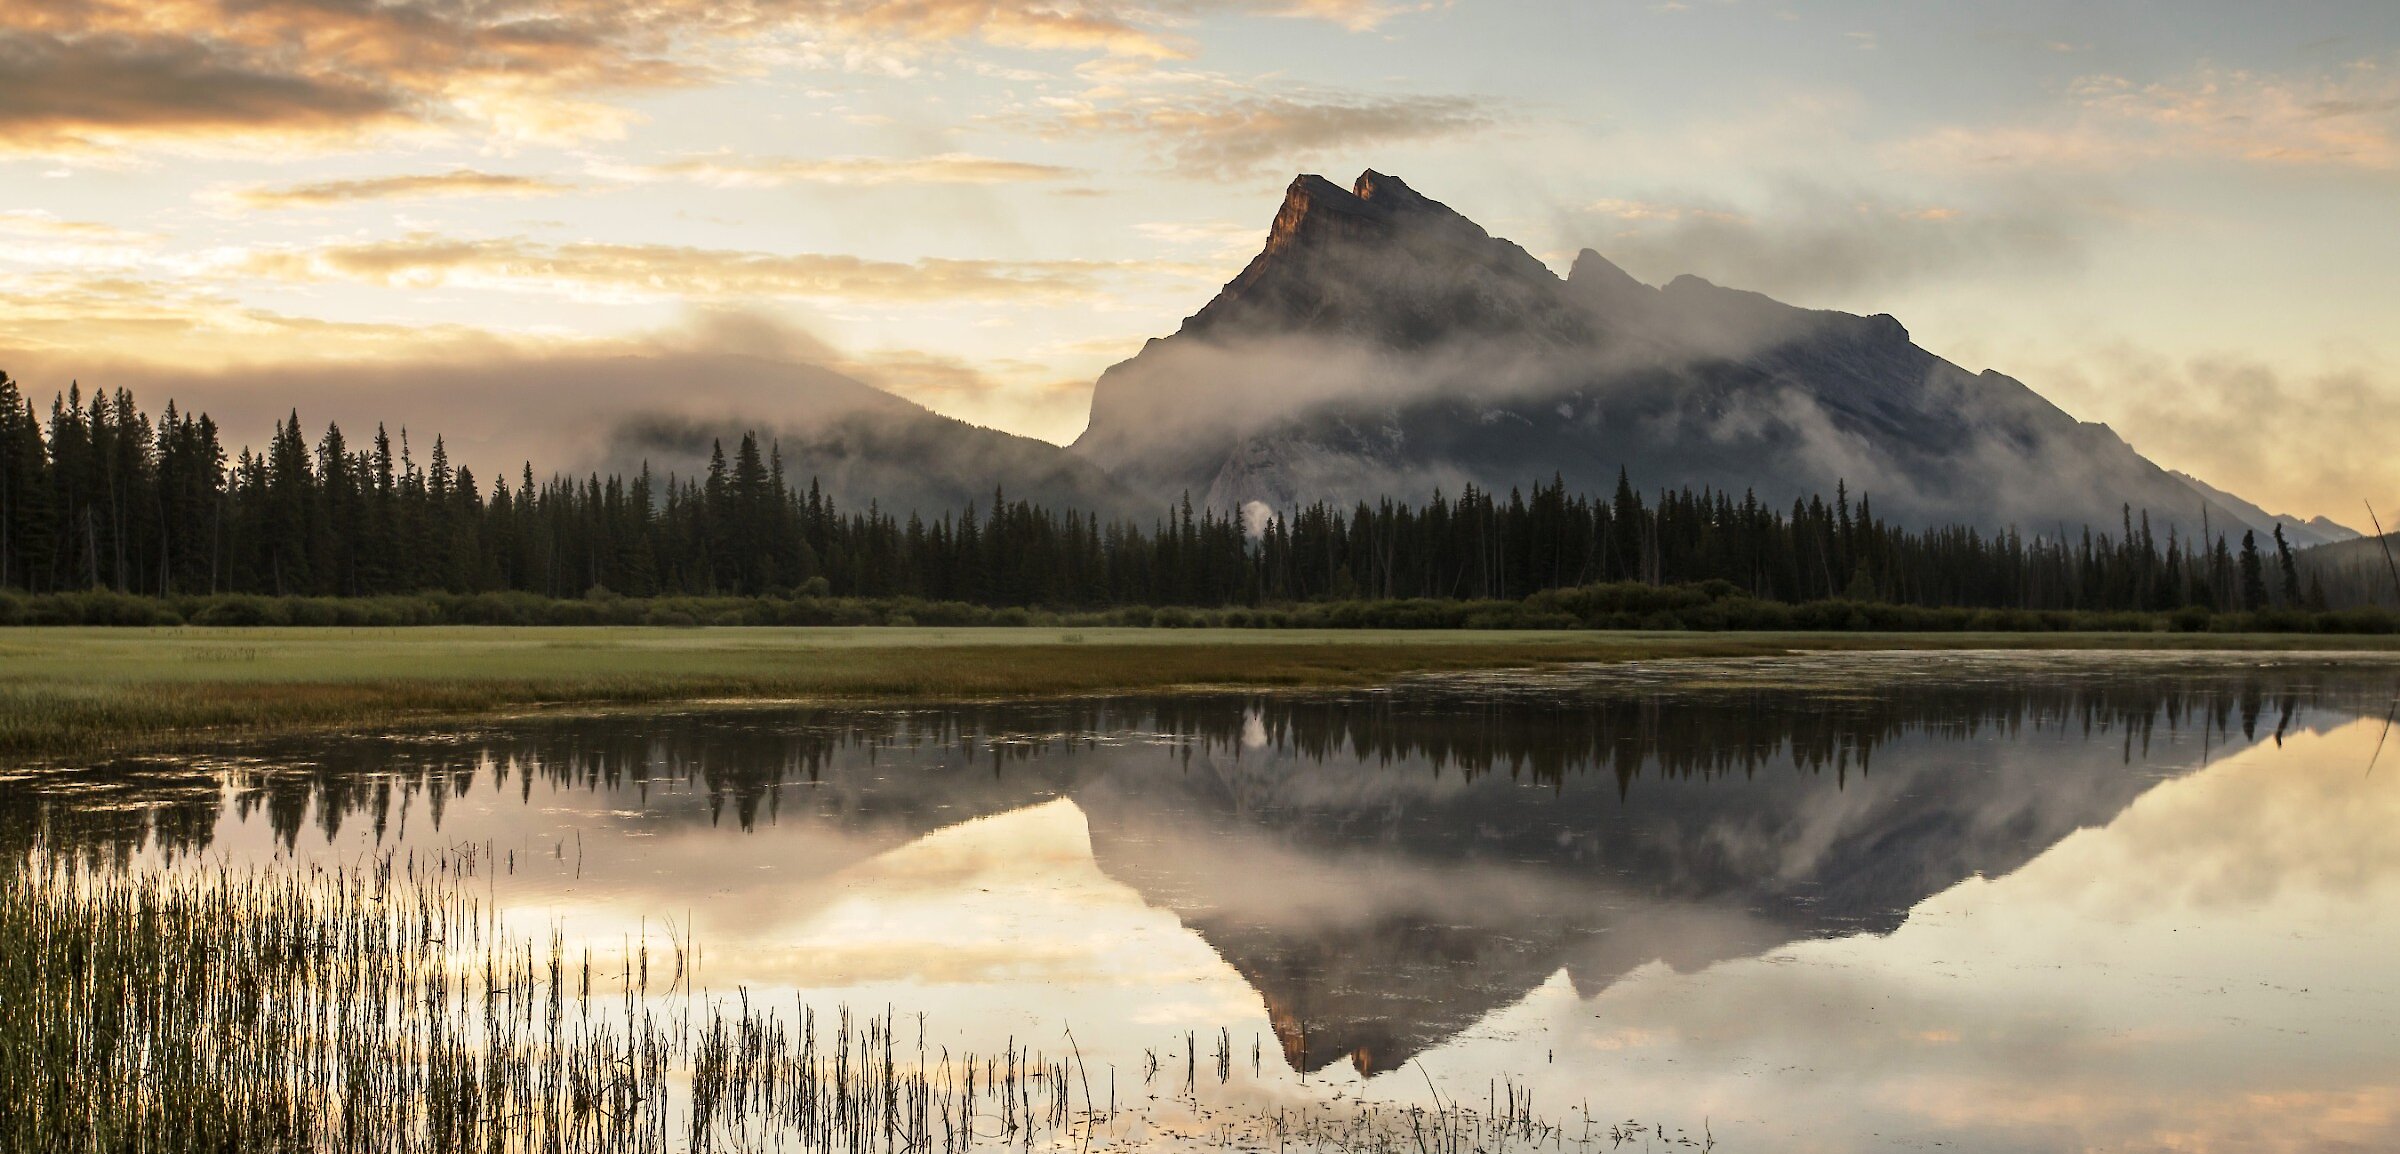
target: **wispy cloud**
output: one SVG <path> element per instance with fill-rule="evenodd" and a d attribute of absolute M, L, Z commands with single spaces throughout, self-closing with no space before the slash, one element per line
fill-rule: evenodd
<path fill-rule="evenodd" d="M 0 235 L 93 243 L 116 244 L 148 243 L 157 239 L 151 235 L 100 222 L 67 219 L 43 210 L 10 209 L 0 211 Z"/>
<path fill-rule="evenodd" d="M 35 272 L 0 278 L 0 351 L 7 354 L 6 368 L 28 381 L 51 377 L 57 387 L 103 366 L 141 361 L 195 368 L 292 355 L 296 348 L 325 359 L 373 357 L 463 340 L 489 340 L 453 326 L 342 322 L 285 314 L 244 304 L 217 284 L 152 268 L 87 267 Z"/>
<path fill-rule="evenodd" d="M 1256 252 L 1262 242 L 1263 232 L 1258 223 L 1220 220 L 1198 222 L 1152 222 L 1135 225 L 1138 234 L 1155 243 L 1201 253 L 1212 259 L 1238 263 Z"/>
<path fill-rule="evenodd" d="M 1777 189 L 1764 211 L 1748 212 L 1705 200 L 1602 200 L 1585 209 L 1584 222 L 1567 224 L 1624 267 L 1654 282 L 1689 272 L 1733 286 L 1809 301 L 1840 294 L 1890 291 L 1910 282 L 1948 275 L 1989 276 L 1997 269 L 2059 269 L 2080 266 L 2093 222 L 2110 207 L 2024 192 L 2010 198 L 1989 195 L 1972 204 L 1898 202 L 1873 193 L 1788 182 Z"/>
<path fill-rule="evenodd" d="M 1488 101 L 1465 95 L 1392 95 L 1340 92 L 1291 92 L 1271 95 L 1211 78 L 1198 85 L 1141 91 L 1105 86 L 1074 100 L 1054 101 L 1033 123 L 1050 136 L 1108 134 L 1137 138 L 1184 175 L 1236 179 L 1313 152 L 1437 139 L 1489 127 L 1496 117 Z"/>
<path fill-rule="evenodd" d="M 251 206 L 269 208 L 318 207 L 366 201 L 475 197 L 527 197 L 551 195 L 571 191 L 572 185 L 543 178 L 460 169 L 447 172 L 326 181 L 295 185 L 250 187 L 234 191 L 233 198 Z"/>
<path fill-rule="evenodd" d="M 1714 221 L 1726 223 L 1739 223 L 1747 219 L 1738 212 L 1704 205 L 1634 199 L 1606 198 L 1595 202 L 1585 208 L 1588 213 L 1631 224 L 1672 223 L 1687 221 Z"/>
<path fill-rule="evenodd" d="M 2400 170 L 2400 70 L 2362 61 L 2337 70 L 2300 76 L 2208 67 L 2172 81 L 2142 82 L 2115 75 L 2085 77 L 2067 88 L 2061 108 L 2045 119 L 1987 126 L 1953 126 L 1903 142 L 1894 151 L 1903 162 L 1946 171 L 2004 168 L 2104 169 L 2157 161 L 2207 161 L 2388 171 Z"/>
<path fill-rule="evenodd" d="M 698 157 L 658 164 L 603 169 L 603 175 L 636 180 L 685 180 L 717 187 L 776 187 L 794 184 L 819 184 L 849 186 L 878 186 L 898 184 L 955 184 L 978 185 L 1045 182 L 1072 179 L 1083 174 L 1075 168 L 991 158 L 961 152 L 914 158 L 863 157 L 746 159 L 729 156 Z"/>
<path fill-rule="evenodd" d="M 2275 365 L 2233 352 L 2180 357 L 2127 343 L 2114 343 L 2045 365 L 2026 365 L 2026 379 L 2079 412 L 2109 423 L 2153 459 L 2275 508 L 2325 513 L 2350 522 L 2361 496 L 2400 493 L 2400 458 L 2391 453 L 2391 413 L 2400 410 L 2400 365 L 2364 357 L 2311 368 Z"/>
<path fill-rule="evenodd" d="M 710 47 L 798 32 L 814 39 L 927 49 L 962 42 L 1153 61 L 1184 56 L 1192 49 L 1171 30 L 1195 11 L 1286 13 L 1368 28 L 1387 15 L 1385 7 L 1362 0 L 1191 0 L 1170 16 L 1134 0 L 1025 3 L 976 0 L 384 0 L 12 0 L 0 9 L 0 151 L 55 153 L 109 151 L 146 143 L 272 139 L 285 143 L 344 141 L 381 129 L 469 126 L 514 137 L 573 138 L 619 134 L 629 114 L 601 102 L 613 95 L 702 82 L 716 74 L 725 54 Z"/>
<path fill-rule="evenodd" d="M 1402 4 L 1385 3 L 1380 0 L 1283 0 L 1279 3 L 1271 1 L 1264 6 L 1265 11 L 1279 15 L 1314 18 L 1338 23 L 1355 31 L 1363 31 L 1373 29 L 1392 17 L 1407 12 L 1429 10 L 1437 6 L 1432 0 Z"/>
<path fill-rule="evenodd" d="M 769 253 L 642 244 L 543 244 L 520 238 L 464 239 L 417 233 L 394 241 L 252 251 L 241 258 L 236 271 L 255 276 L 294 281 L 351 281 L 390 287 L 454 286 L 615 299 L 733 300 L 782 297 L 908 302 L 966 299 L 1077 299 L 1103 295 L 1113 277 L 1182 275 L 1176 267 L 1153 264 L 1074 261 L 1014 261 L 930 258 L 911 262 L 881 261 L 846 255 Z"/>
<path fill-rule="evenodd" d="M 0 17 L 0 151 L 73 152 L 94 150 L 116 140 L 202 134 L 243 136 L 318 134 L 400 123 L 412 117 L 410 94 L 385 82 L 266 58 L 263 54 L 202 36 L 129 32 L 65 35 L 8 27 L 23 16 L 12 4 Z"/>
<path fill-rule="evenodd" d="M 1081 430 L 1087 418 L 1092 388 L 1091 375 L 1062 376 L 1050 365 L 1005 361 L 971 362 L 954 356 L 907 349 L 882 349 L 835 357 L 823 363 L 830 368 L 947 415 L 990 427 L 999 427 L 1064 443 Z"/>
<path fill-rule="evenodd" d="M 68 270 L 85 275 L 118 274 L 146 267 L 165 242 L 165 237 L 98 222 L 63 218 L 43 210 L 0 210 L 0 267 L 12 267 L 11 278 Z"/>

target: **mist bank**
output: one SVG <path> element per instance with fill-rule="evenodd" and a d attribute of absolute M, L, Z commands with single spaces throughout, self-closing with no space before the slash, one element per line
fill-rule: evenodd
<path fill-rule="evenodd" d="M 58 381 L 49 390 L 22 383 L 9 390 L 10 406 L 53 424 L 62 405 L 87 426 L 114 419 L 116 394 L 172 399 L 182 413 L 208 413 L 227 452 L 269 442 L 295 420 L 318 442 L 328 428 L 340 428 L 348 444 L 364 447 L 385 433 L 394 453 L 427 464 L 438 440 L 451 467 L 470 469 L 488 489 L 495 479 L 519 486 L 528 470 L 540 477 L 634 476 L 647 467 L 660 479 L 704 477 L 714 451 L 730 452 L 746 431 L 805 466 L 825 494 L 850 505 L 932 514 L 989 499 L 996 487 L 1050 504 L 1129 514 L 1142 510 L 1111 477 L 1055 445 L 950 418 L 802 357 L 831 354 L 808 344 L 803 334 L 730 332 L 722 326 L 623 346 L 558 350 L 476 346 L 407 360 L 280 364 L 197 372 L 155 366 L 105 365 L 79 382 Z M 97 419 L 88 411 L 95 403 L 111 410 Z"/>

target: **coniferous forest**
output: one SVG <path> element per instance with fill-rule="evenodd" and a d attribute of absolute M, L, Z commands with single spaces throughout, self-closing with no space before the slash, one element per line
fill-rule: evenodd
<path fill-rule="evenodd" d="M 154 419 L 126 392 L 60 395 L 44 415 L 0 373 L 0 588 L 35 594 L 98 590 L 143 596 L 363 597 L 426 592 L 534 594 L 549 598 L 695 596 L 887 598 L 1066 611 L 1139 606 L 1214 608 L 1394 600 L 1503 601 L 1592 585 L 1695 586 L 1758 601 L 2040 611 L 2228 613 L 2343 608 L 2389 601 L 2369 580 L 2310 571 L 2276 534 L 2185 538 L 2154 532 L 2142 510 L 2062 537 L 1895 527 L 1844 490 L 1777 508 L 1731 492 L 1643 491 L 1623 476 L 1612 494 L 1572 494 L 1554 483 L 1528 492 L 1433 494 L 1422 504 L 1307 505 L 1247 526 L 1238 512 L 1180 505 L 1142 523 L 1032 505 L 996 491 L 988 504 L 932 514 L 835 507 L 798 462 L 751 434 L 717 450 L 703 475 L 536 476 L 482 478 L 451 463 L 439 437 L 421 449 L 381 428 L 358 443 L 330 425 L 311 442 L 294 412 L 263 450 L 228 451 L 214 421 L 170 404 Z"/>

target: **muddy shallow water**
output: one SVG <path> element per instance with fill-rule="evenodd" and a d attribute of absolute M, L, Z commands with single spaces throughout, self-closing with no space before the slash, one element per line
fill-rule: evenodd
<path fill-rule="evenodd" d="M 1712 661 L 1418 679 L 1382 690 L 1287 696 L 1244 694 L 878 710 L 784 708 L 539 718 L 468 729 L 267 743 L 235 754 L 81 767 L 0 781 L 0 839 L 132 866 L 358 862 L 395 849 L 451 849 L 479 860 L 478 881 L 515 922 L 614 950 L 633 940 L 696 942 L 694 992 L 921 1013 L 933 1044 L 986 1053 L 1030 1038 L 1059 1051 L 1070 1026 L 1086 1065 L 1128 1099 L 1171 1095 L 1192 1046 L 1212 1103 L 1244 1109 L 1335 1097 L 1485 1099 L 1503 1081 L 1551 1117 L 1642 1121 L 1631 1148 L 1688 1138 L 1729 1150 L 2400 1148 L 2400 738 L 2383 747 L 2400 671 L 2389 659 L 2239 654 L 1879 654 Z"/>

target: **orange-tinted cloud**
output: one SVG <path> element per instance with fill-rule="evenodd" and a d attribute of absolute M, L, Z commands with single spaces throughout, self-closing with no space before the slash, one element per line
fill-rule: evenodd
<path fill-rule="evenodd" d="M 1063 443 L 1081 431 L 1087 420 L 1092 387 L 1092 375 L 1061 377 L 1048 365 L 1006 361 L 971 363 L 959 357 L 921 351 L 886 349 L 830 358 L 821 364 L 944 414 L 991 427 L 1002 427 Z"/>
<path fill-rule="evenodd" d="M 638 6 L 602 0 L 557 6 L 517 0 L 470 5 L 441 0 L 22 0 L 0 11 L 0 146 L 19 151 L 103 150 L 154 141 L 349 139 L 364 131 L 474 120 L 513 130 L 567 128 L 551 105 L 572 105 L 571 93 L 652 87 L 689 79 L 692 73 L 663 56 L 673 6 Z M 588 108 L 580 118 L 602 128 L 607 118 Z"/>
<path fill-rule="evenodd" d="M 2400 171 L 2400 70 L 2364 64 L 2306 77 L 2207 68 L 2173 81 L 2143 83 L 2116 76 L 2087 77 L 2070 86 L 2065 114 L 2040 123 L 1949 128 L 1906 143 L 1898 149 L 1901 159 L 1940 169 L 1991 167 L 2110 168 L 2137 162 L 2211 160 L 2273 165 Z"/>
<path fill-rule="evenodd" d="M 156 238 L 105 223 L 67 219 L 42 210 L 9 209 L 0 211 L 0 234 L 21 237 L 115 245 L 147 242 Z"/>
<path fill-rule="evenodd" d="M 62 36 L 0 31 L 0 147 L 26 151 L 74 151 L 94 147 L 102 140 L 193 133 L 316 133 L 405 120 L 409 115 L 409 94 L 376 81 L 309 69 L 284 67 L 233 46 L 193 38 L 141 35 Z"/>
<path fill-rule="evenodd" d="M 364 360 L 454 345 L 461 357 L 497 346 L 500 338 L 456 326 L 340 322 L 290 315 L 250 306 L 193 277 L 154 277 L 137 268 L 36 272 L 0 278 L 0 367 L 27 381 L 57 387 L 110 365 L 140 362 L 175 365 L 192 370 L 294 355 L 294 349 L 331 361 Z"/>
<path fill-rule="evenodd" d="M 1435 6 L 1430 2 L 1407 5 L 1396 5 L 1370 0 L 1285 0 L 1279 5 L 1270 6 L 1269 11 L 1282 15 L 1321 19 L 1341 24 L 1353 30 L 1371 29 L 1390 17 L 1402 11 L 1428 9 Z"/>
<path fill-rule="evenodd" d="M 269 208 L 318 207 L 365 201 L 404 200 L 456 197 L 520 197 L 550 195 L 571 190 L 571 185 L 541 178 L 461 169 L 448 172 L 327 181 L 296 185 L 243 188 L 232 195 L 250 206 Z"/>
<path fill-rule="evenodd" d="M 143 143 L 263 138 L 343 141 L 379 128 L 472 125 L 504 134 L 570 138 L 620 132 L 626 114 L 587 98 L 703 81 L 722 54 L 707 46 L 787 32 L 922 45 L 970 41 L 1009 47 L 1089 52 L 1134 60 L 1183 56 L 1188 48 L 1163 30 L 1172 22 L 1131 0 L 480 0 L 12 0 L 0 8 L 0 152 L 87 152 Z M 1380 18 L 1380 7 L 1357 0 L 1206 0 L 1202 7 L 1306 14 L 1362 26 Z"/>
<path fill-rule="evenodd" d="M 1187 174 L 1225 178 L 1244 176 L 1313 151 L 1427 140 L 1489 127 L 1495 117 L 1484 101 L 1467 96 L 1310 93 L 1269 96 L 1222 86 L 1207 92 L 1171 91 L 1143 95 L 1110 91 L 1049 116 L 1041 125 L 1051 134 L 1113 133 L 1145 138 L 1176 169 Z"/>
<path fill-rule="evenodd" d="M 776 187 L 793 184 L 872 186 L 895 184 L 994 184 L 1056 181 L 1080 175 L 1077 169 L 955 153 L 913 158 L 839 157 L 821 159 L 702 157 L 623 170 L 621 175 L 638 180 L 677 179 L 719 187 Z"/>
<path fill-rule="evenodd" d="M 2348 524 L 2363 521 L 2362 497 L 2383 509 L 2400 490 L 2400 458 L 2391 451 L 2392 414 L 2400 409 L 2400 365 L 2362 355 L 2314 367 L 2276 366 L 2238 353 L 2176 358 L 2128 344 L 2112 344 L 2051 365 L 2025 365 L 2026 378 L 2071 409 L 2124 431 L 2137 448 L 2166 467 L 2179 468 L 2276 510 L 2329 515 Z"/>
<path fill-rule="evenodd" d="M 250 253 L 239 269 L 251 275 L 298 281 L 343 280 L 404 288 L 449 285 L 609 298 L 668 298 L 708 300 L 790 297 L 901 302 L 965 299 L 1083 298 L 1100 294 L 1112 274 L 1178 272 L 1173 267 L 1077 261 L 1008 261 L 931 258 L 911 262 L 881 261 L 846 255 L 780 254 L 661 245 L 596 243 L 544 244 L 518 238 L 462 239 L 417 233 L 399 240 L 298 250 L 264 250 Z"/>

